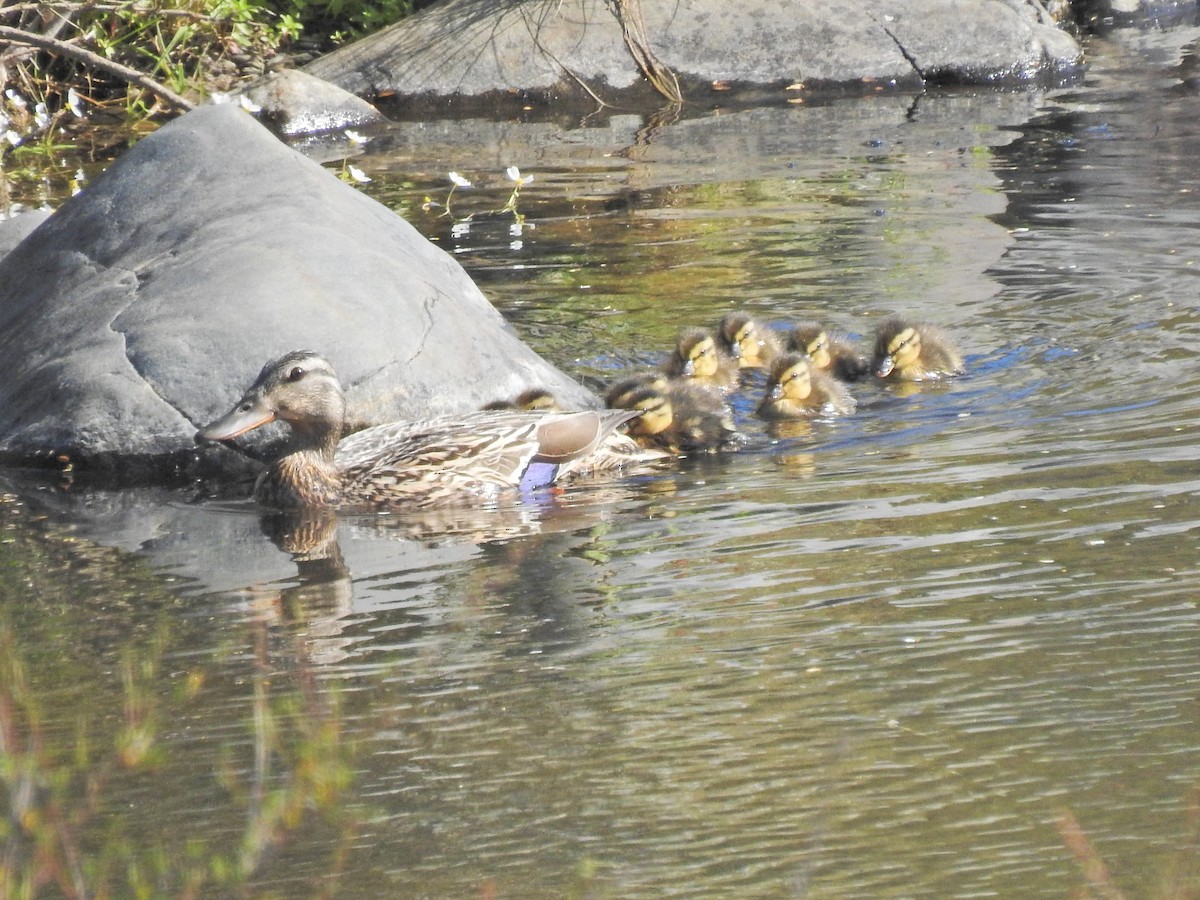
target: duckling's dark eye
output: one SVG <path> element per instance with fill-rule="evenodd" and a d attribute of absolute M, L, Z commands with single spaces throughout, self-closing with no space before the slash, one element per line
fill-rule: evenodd
<path fill-rule="evenodd" d="M 304 368 L 300 366 L 295 366 L 287 372 L 286 380 L 289 382 L 296 382 L 302 379 L 306 373 Z"/>

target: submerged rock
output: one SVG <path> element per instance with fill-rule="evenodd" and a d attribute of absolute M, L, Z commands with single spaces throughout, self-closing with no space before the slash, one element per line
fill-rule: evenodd
<path fill-rule="evenodd" d="M 239 108 L 227 105 L 200 107 L 145 138 L 0 261 L 0 354 L 5 360 L 5 377 L 0 382 L 0 456 L 16 462 L 52 454 L 123 469 L 135 463 L 194 464 L 196 428 L 229 409 L 268 360 L 296 347 L 318 350 L 334 362 L 346 388 L 351 421 L 369 423 L 466 410 L 532 386 L 544 386 L 573 405 L 591 403 L 592 395 L 522 344 L 456 261 L 423 238 L 408 222 L 286 146 Z"/>
<path fill-rule="evenodd" d="M 1081 52 L 1076 40 L 1055 25 L 1038 0 L 842 0 L 819 3 L 780 3 L 776 0 L 748 0 L 732 5 L 722 0 L 678 0 L 670 3 L 599 0 L 529 1 L 497 4 L 492 0 L 444 0 L 410 18 L 314 61 L 305 70 L 360 95 L 394 95 L 407 98 L 488 97 L 610 97 L 615 92 L 646 90 L 643 73 L 659 64 L 679 78 L 685 96 L 697 100 L 707 91 L 754 85 L 772 87 L 781 98 L 799 96 L 800 85 L 876 82 L 980 82 L 1023 78 L 1079 65 Z"/>

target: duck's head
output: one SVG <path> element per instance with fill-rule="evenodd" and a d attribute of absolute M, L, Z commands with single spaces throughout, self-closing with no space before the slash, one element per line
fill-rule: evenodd
<path fill-rule="evenodd" d="M 920 331 L 916 325 L 896 316 L 887 320 L 881 325 L 877 333 L 872 369 L 877 377 L 886 378 L 895 371 L 902 372 L 917 363 L 922 353 L 922 339 Z"/>
<path fill-rule="evenodd" d="M 788 346 L 790 350 L 806 355 L 814 367 L 821 370 L 828 369 L 832 363 L 832 359 L 830 351 L 830 339 L 827 332 L 820 324 L 813 322 L 806 322 L 796 326 L 788 335 Z"/>
<path fill-rule="evenodd" d="M 629 409 L 629 399 L 643 388 L 653 388 L 660 391 L 666 391 L 668 384 L 668 378 L 660 371 L 646 371 L 627 376 L 612 384 L 605 393 L 605 402 L 607 407 Z"/>
<path fill-rule="evenodd" d="M 773 402 L 784 400 L 801 402 L 807 399 L 812 392 L 812 369 L 808 357 L 802 354 L 793 352 L 780 357 L 772 367 L 767 384 L 767 399 Z"/>
<path fill-rule="evenodd" d="M 767 341 L 761 326 L 745 312 L 736 311 L 726 314 L 720 322 L 718 333 L 722 344 L 737 361 L 740 367 L 755 367 L 764 365 L 763 354 Z"/>
<path fill-rule="evenodd" d="M 252 385 L 229 413 L 199 430 L 196 436 L 197 442 L 228 440 L 278 419 L 288 423 L 298 437 L 333 435 L 334 444 L 340 435 L 345 413 L 344 393 L 331 364 L 323 357 L 311 351 L 294 351 L 267 364 Z"/>
<path fill-rule="evenodd" d="M 547 389 L 534 387 L 524 391 L 515 398 L 514 402 L 517 408 L 530 411 L 551 412 L 563 410 L 554 394 Z"/>
<path fill-rule="evenodd" d="M 686 377 L 693 377 L 704 380 L 714 378 L 720 370 L 720 360 L 718 348 L 713 335 L 702 328 L 687 329 L 680 334 L 676 349 L 676 355 L 681 363 L 680 374 Z"/>
<path fill-rule="evenodd" d="M 546 389 L 536 387 L 525 390 L 510 400 L 499 400 L 488 403 L 482 409 L 486 411 L 515 411 L 522 410 L 526 411 L 547 412 L 562 411 L 561 407 L 553 393 Z"/>
<path fill-rule="evenodd" d="M 662 433 L 671 427 L 674 421 L 674 410 L 670 399 L 665 391 L 653 386 L 645 386 L 631 393 L 627 399 L 626 408 L 641 412 L 638 417 L 629 421 L 628 430 L 632 435 L 648 437 Z"/>

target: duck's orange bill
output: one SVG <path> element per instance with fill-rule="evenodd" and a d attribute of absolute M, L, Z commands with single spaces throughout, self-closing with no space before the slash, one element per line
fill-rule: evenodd
<path fill-rule="evenodd" d="M 201 428 L 196 435 L 196 442 L 229 440 L 275 420 L 276 416 L 275 412 L 260 401 L 243 401 L 224 417 Z"/>

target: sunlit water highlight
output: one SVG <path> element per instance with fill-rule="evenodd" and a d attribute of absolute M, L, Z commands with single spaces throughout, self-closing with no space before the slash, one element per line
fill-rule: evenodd
<path fill-rule="evenodd" d="M 1183 80 L 1194 35 L 1168 32 L 1094 45 L 1088 82 L 1059 92 L 882 97 L 825 107 L 746 110 L 682 121 L 633 146 L 616 139 L 629 122 L 563 132 L 510 125 L 482 152 L 456 144 L 454 122 L 424 135 L 436 153 L 401 130 L 357 162 L 375 178 L 369 188 L 457 256 L 533 347 L 595 386 L 629 366 L 656 364 L 681 324 L 713 324 L 727 308 L 746 308 L 776 326 L 813 316 L 862 339 L 895 309 L 946 325 L 967 353 L 967 376 L 910 392 L 862 384 L 857 415 L 777 434 L 751 416 L 761 381 L 733 400 L 749 444 L 738 455 L 691 461 L 461 521 L 357 518 L 336 523 L 337 565 L 279 552 L 251 508 L 175 503 L 159 528 L 116 527 L 60 497 L 47 506 L 54 526 L 136 552 L 150 574 L 98 568 L 84 587 L 127 600 L 99 604 L 95 658 L 46 677 L 110 676 L 125 633 L 166 628 L 163 674 L 203 669 L 218 689 L 163 735 L 175 780 L 112 795 L 112 808 L 137 807 L 131 834 L 151 844 L 162 832 L 221 843 L 241 834 L 240 807 L 211 800 L 224 748 L 249 745 L 241 721 L 262 668 L 340 698 L 341 731 L 358 747 L 344 810 L 357 823 L 336 885 L 349 896 L 446 897 L 1064 897 L 1084 881 L 1056 822 L 1068 810 L 1130 896 L 1150 896 L 1196 858 L 1185 810 L 1200 781 L 1197 420 L 1200 407 L 1199 213 L 1200 95 Z M 317 829 L 263 868 L 252 884 L 282 892 L 329 878 L 332 837 Z M 45 626 L 65 582 L 31 604 L 7 586 L 3 614 L 16 625 L 30 669 L 82 625 Z M 449 190 L 443 169 L 461 171 L 483 187 L 454 195 L 455 214 L 500 207 L 511 189 L 500 173 L 511 162 L 535 177 L 517 204 L 525 219 L 480 216 L 460 228 L 420 204 Z M 139 604 L 142 579 L 154 582 L 157 604 Z M 79 713 L 64 703 L 63 735 Z M 862 111 L 895 106 L 891 120 Z"/>

